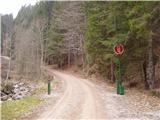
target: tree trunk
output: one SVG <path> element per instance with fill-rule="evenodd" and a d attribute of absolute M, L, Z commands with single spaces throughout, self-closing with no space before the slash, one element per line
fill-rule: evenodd
<path fill-rule="evenodd" d="M 82 58 L 82 67 L 84 72 L 85 62 L 85 56 L 84 50 L 84 46 L 83 42 L 84 44 L 82 34 L 80 37 L 80 46 Z"/>
<path fill-rule="evenodd" d="M 11 48 L 11 38 L 10 41 L 10 49 L 9 53 L 10 51 L 10 56 L 8 57 L 10 57 L 8 65 L 8 70 L 7 74 L 6 81 L 9 79 L 11 68 L 11 59 L 12 55 Z"/>
<path fill-rule="evenodd" d="M 40 78 L 44 77 L 42 75 L 42 70 L 43 62 L 43 58 L 44 54 L 43 56 L 44 51 L 43 44 L 43 33 L 40 29 L 40 44 L 41 52 L 41 56 L 40 60 L 41 58 L 40 63 Z"/>
<path fill-rule="evenodd" d="M 148 58 L 147 73 L 147 81 L 150 89 L 154 89 L 155 83 L 155 73 L 153 61 L 153 49 L 152 42 L 152 38 L 150 37 L 148 45 L 149 48 L 147 49 L 149 50 L 148 53 Z"/>
<path fill-rule="evenodd" d="M 143 61 L 141 66 L 142 66 L 141 70 L 142 68 L 142 74 L 143 80 L 145 84 L 145 86 L 144 86 L 146 90 L 150 88 L 149 87 L 147 80 L 147 75 L 146 71 L 147 73 L 146 66 L 146 61 L 147 60 Z M 145 57 L 145 59 L 146 59 L 146 58 Z"/>
<path fill-rule="evenodd" d="M 69 41 L 68 44 L 69 42 L 68 54 L 68 69 L 70 66 L 71 60 L 71 56 L 70 43 L 70 39 Z"/>

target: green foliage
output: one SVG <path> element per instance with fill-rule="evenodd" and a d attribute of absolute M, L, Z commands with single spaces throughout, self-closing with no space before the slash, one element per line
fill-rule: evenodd
<path fill-rule="evenodd" d="M 104 63 L 101 65 L 105 66 L 103 65 L 107 66 L 110 60 L 115 61 L 115 58 L 113 50 L 113 46 L 117 43 L 125 43 L 125 39 L 127 32 L 129 28 L 127 21 L 123 21 L 126 19 L 125 14 L 125 9 L 123 8 L 126 3 L 124 2 L 87 2 L 86 5 L 85 10 L 86 8 L 87 27 L 86 38 L 86 46 L 85 44 L 88 53 L 87 58 L 88 56 L 88 62 L 90 65 Z"/>
<path fill-rule="evenodd" d="M 2 21 L 1 26 L 1 32 L 0 30 L 1 34 L 1 51 L 3 51 L 3 48 L 4 40 L 3 40 L 5 32 L 6 32 L 6 27 L 3 23 Z"/>
<path fill-rule="evenodd" d="M 107 1 L 94 1 L 90 2 L 85 2 L 84 7 L 86 21 L 85 42 L 84 40 L 85 48 L 86 62 L 90 67 L 95 65 L 98 66 L 98 70 L 106 75 L 110 68 L 111 60 L 115 66 L 116 62 L 116 56 L 113 51 L 113 45 L 120 43 L 124 45 L 125 50 L 121 61 L 123 65 L 123 74 L 125 75 L 127 69 L 131 62 L 143 63 L 146 59 L 147 55 L 148 44 L 148 40 L 151 35 L 156 33 L 157 34 L 160 29 L 160 8 L 160 2 L 150 2 L 140 1 L 142 2 L 134 1 Z M 29 26 L 32 20 L 37 19 L 45 18 L 45 26 L 43 30 L 43 42 L 45 49 L 45 53 L 46 61 L 49 60 L 53 61 L 57 64 L 63 64 L 63 62 L 67 60 L 66 55 L 68 53 L 68 49 L 64 45 L 66 44 L 64 39 L 64 35 L 67 31 L 62 24 L 65 20 L 64 13 L 62 13 L 62 10 L 64 3 L 60 2 L 42 1 L 33 6 L 23 6 L 18 14 L 18 16 L 15 21 L 17 23 L 23 23 L 23 26 Z M 139 71 L 141 66 L 137 66 Z"/>
<path fill-rule="evenodd" d="M 156 90 L 158 91 L 154 90 L 151 90 L 153 91 L 150 91 L 151 96 L 155 96 L 160 98 L 160 91 Z"/>
<path fill-rule="evenodd" d="M 105 71 L 106 67 L 110 65 L 110 60 L 112 60 L 115 64 L 116 62 L 116 57 L 113 52 L 113 46 L 118 43 L 121 43 L 125 46 L 125 50 L 121 61 L 124 65 L 125 67 L 123 68 L 127 68 L 128 64 L 133 61 L 140 62 L 144 61 L 146 57 L 148 45 L 148 39 L 152 32 L 159 29 L 160 19 L 157 19 L 158 13 L 159 15 L 160 2 L 136 2 L 132 1 L 120 2 L 119 1 L 113 2 L 105 2 L 99 1 L 101 2 L 86 2 L 85 6 L 86 16 L 86 23 L 87 27 L 86 32 L 86 39 L 85 46 L 87 53 L 87 61 L 89 65 L 91 65 L 98 64 L 100 70 Z"/>
<path fill-rule="evenodd" d="M 32 21 L 36 19 L 37 18 L 41 19 L 41 18 L 45 17 L 49 25 L 50 20 L 52 5 L 53 7 L 54 2 L 50 1 L 42 1 L 40 2 L 36 2 L 38 3 L 34 6 L 29 5 L 27 6 L 22 6 L 22 7 L 18 13 L 17 18 L 16 16 L 15 23 L 18 24 L 22 24 L 24 28 L 25 26 L 26 28 L 30 26 L 31 22 Z"/>
<path fill-rule="evenodd" d="M 24 28 L 25 26 L 27 28 L 30 24 L 33 19 L 34 15 L 34 7 L 30 5 L 28 6 L 22 6 L 22 7 L 18 13 L 18 14 L 15 20 L 15 24 L 22 24 Z"/>
<path fill-rule="evenodd" d="M 64 30 L 60 27 L 62 21 L 61 20 L 59 17 L 59 15 L 55 13 L 54 16 L 52 16 L 50 28 L 48 30 L 48 34 L 47 49 L 47 56 L 48 58 L 52 58 L 54 59 L 53 61 L 58 63 L 59 65 L 62 61 L 62 49 L 64 48 L 63 44 L 64 46 L 63 42 L 64 43 L 63 39 L 64 37 L 63 33 L 66 31 Z M 58 12 L 60 11 L 60 7 L 59 7 L 58 3 L 55 3 L 52 9 L 53 14 L 54 12 Z"/>

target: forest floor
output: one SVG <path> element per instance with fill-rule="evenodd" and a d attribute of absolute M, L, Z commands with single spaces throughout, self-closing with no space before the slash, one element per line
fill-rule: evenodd
<path fill-rule="evenodd" d="M 60 89 L 56 91 L 55 89 L 50 96 L 46 95 L 43 96 L 46 100 L 45 106 L 38 107 L 34 114 L 33 114 L 26 118 L 22 118 L 27 120 L 30 119 L 34 120 L 59 119 L 68 119 L 72 120 L 81 119 L 94 119 L 117 120 L 160 120 L 160 99 L 156 97 L 153 97 L 143 92 L 139 92 L 138 90 L 126 90 L 125 95 L 116 95 L 114 86 L 107 85 L 106 83 L 102 82 L 85 79 L 77 75 L 70 72 L 60 71 L 56 71 L 51 69 L 47 69 L 49 73 L 53 75 L 53 77 L 54 75 L 56 80 L 61 81 L 61 83 L 59 87 Z"/>

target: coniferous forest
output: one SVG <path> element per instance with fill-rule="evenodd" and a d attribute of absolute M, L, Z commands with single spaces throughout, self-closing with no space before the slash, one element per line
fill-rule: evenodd
<path fill-rule="evenodd" d="M 41 73 L 40 65 L 44 64 L 54 64 L 61 68 L 65 68 L 74 65 L 87 73 L 87 75 L 98 73 L 105 79 L 115 83 L 116 75 L 116 63 L 117 59 L 114 53 L 113 48 L 114 45 L 120 43 L 124 45 L 124 53 L 121 58 L 122 70 L 122 77 L 128 86 L 133 85 L 149 89 L 159 87 L 160 81 L 160 70 L 159 66 L 160 62 L 160 47 L 159 49 L 160 42 L 159 38 L 160 26 L 159 28 L 160 22 L 159 18 L 160 12 L 160 2 L 112 2 L 58 2 L 48 1 L 44 2 L 42 1 L 33 6 L 23 6 L 14 21 L 14 28 L 12 36 L 12 47 L 11 45 L 12 58 L 14 62 L 14 69 L 23 76 L 39 77 Z"/>
<path fill-rule="evenodd" d="M 84 1 L 67 1 L 63 2 L 57 1 L 39 1 L 34 5 L 22 6 L 18 13 L 17 17 L 13 19 L 12 15 L 1 15 L 1 51 L 2 56 L 8 56 L 7 63 L 3 63 L 3 57 L 2 62 L 2 82 L 10 80 L 13 76 L 17 79 L 37 80 L 41 79 L 45 79 L 44 70 L 43 66 L 51 66 L 55 69 L 62 70 L 74 69 L 78 73 L 83 73 L 83 77 L 93 77 L 98 80 L 100 79 L 109 84 L 115 85 L 118 78 L 119 72 L 121 72 L 121 77 L 123 85 L 126 89 L 134 88 L 140 90 L 158 91 L 160 88 L 160 1 Z M 122 55 L 120 55 L 120 63 L 121 70 L 118 72 L 117 56 L 114 52 L 114 46 L 118 44 L 124 45 L 124 51 Z M 160 96 L 158 92 L 153 92 L 156 96 Z"/>

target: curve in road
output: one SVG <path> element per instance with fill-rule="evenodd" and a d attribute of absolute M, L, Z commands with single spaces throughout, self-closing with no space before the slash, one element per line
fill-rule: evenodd
<path fill-rule="evenodd" d="M 105 116 L 103 106 L 103 100 L 99 97 L 98 92 L 95 87 L 95 85 L 88 81 L 84 79 L 78 78 L 68 74 L 63 73 L 56 71 L 51 71 L 50 69 L 50 72 L 56 76 L 58 78 L 64 81 L 66 88 L 64 94 L 56 104 L 50 109 L 42 114 L 41 115 L 39 118 L 40 119 L 82 119 L 98 119 L 105 118 Z"/>

